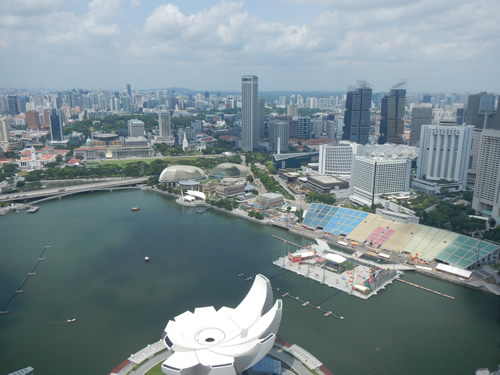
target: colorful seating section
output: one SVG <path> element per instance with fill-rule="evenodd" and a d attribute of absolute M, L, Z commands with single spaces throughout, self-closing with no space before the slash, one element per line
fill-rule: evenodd
<path fill-rule="evenodd" d="M 378 246 L 384 244 L 394 232 L 394 230 L 381 227 L 377 227 L 374 232 L 373 231 L 367 239 L 367 243 L 374 246 Z"/>
<path fill-rule="evenodd" d="M 406 251 L 422 259 L 430 261 L 435 259 L 456 267 L 466 269 L 478 261 L 478 251 L 479 258 L 488 257 L 500 247 L 496 244 L 472 238 L 445 230 L 417 224 L 406 224 L 384 219 L 378 216 L 361 211 L 318 203 L 312 203 L 303 221 L 303 225 L 336 235 L 342 235 L 351 240 L 368 245 L 397 252 Z"/>
<path fill-rule="evenodd" d="M 474 263 L 480 258 L 487 256 L 497 249 L 497 245 L 474 238 L 468 237 L 460 234 L 459 237 L 437 256 L 436 259 L 454 266 L 461 268 L 465 268 Z"/>

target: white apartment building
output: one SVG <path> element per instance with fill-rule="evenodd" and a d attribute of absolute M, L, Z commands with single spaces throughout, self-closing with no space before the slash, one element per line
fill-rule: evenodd
<path fill-rule="evenodd" d="M 472 204 L 472 208 L 481 213 L 494 218 L 498 221 L 500 217 L 500 130 L 485 129 L 482 133 L 480 145 L 479 155 L 476 172 L 476 179 Z"/>
<path fill-rule="evenodd" d="M 351 171 L 353 159 L 353 155 L 357 154 L 357 143 L 341 142 L 337 144 L 319 145 L 319 162 L 318 173 L 324 175 L 347 176 L 351 175 Z"/>
<path fill-rule="evenodd" d="M 404 192 L 409 192 L 410 183 L 411 159 L 407 158 L 389 159 L 379 157 L 359 156 L 354 156 L 350 184 L 350 194 L 349 199 L 353 202 L 358 204 L 370 206 L 377 203 L 380 195 L 385 194 L 392 194 Z"/>
<path fill-rule="evenodd" d="M 131 119 L 127 121 L 128 127 L 128 132 L 129 137 L 139 137 L 144 136 L 145 132 L 144 131 L 145 126 L 144 122 L 137 119 Z"/>
<path fill-rule="evenodd" d="M 442 125 L 423 125 L 421 131 L 419 155 L 417 161 L 417 167 L 416 178 L 412 184 L 412 188 L 429 193 L 436 193 L 443 187 L 457 191 L 466 189 L 467 181 L 467 173 L 469 165 L 474 126 L 468 125 L 464 126 Z"/>

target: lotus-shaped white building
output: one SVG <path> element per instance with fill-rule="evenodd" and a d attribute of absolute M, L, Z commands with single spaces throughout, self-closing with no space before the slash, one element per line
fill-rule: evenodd
<path fill-rule="evenodd" d="M 255 364 L 267 354 L 274 344 L 281 319 L 282 311 L 282 301 L 278 300 L 272 305 L 273 298 L 270 282 L 264 275 L 257 275 L 249 292 L 242 302 L 234 309 L 226 307 L 216 310 L 212 307 L 195 308 L 194 313 L 188 311 L 174 318 L 174 321 L 169 321 L 163 334 L 163 339 L 173 354 L 162 364 L 162 372 L 167 375 L 233 375 L 241 373 Z"/>

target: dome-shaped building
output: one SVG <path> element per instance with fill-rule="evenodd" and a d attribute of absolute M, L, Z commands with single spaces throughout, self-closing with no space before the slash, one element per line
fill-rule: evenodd
<path fill-rule="evenodd" d="M 206 176 L 204 171 L 198 167 L 186 165 L 174 165 L 168 167 L 164 169 L 160 175 L 159 180 L 160 183 L 176 183 L 182 180 L 199 180 L 205 178 Z"/>
<path fill-rule="evenodd" d="M 240 164 L 230 163 L 222 163 L 213 168 L 210 172 L 209 175 L 217 178 L 236 177 L 244 177 L 248 176 L 250 172 L 249 168 Z"/>

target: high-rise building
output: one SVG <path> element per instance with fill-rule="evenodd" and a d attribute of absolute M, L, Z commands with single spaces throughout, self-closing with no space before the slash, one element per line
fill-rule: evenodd
<path fill-rule="evenodd" d="M 7 151 L 9 147 L 9 122 L 7 118 L 3 116 L 0 116 L 0 147 L 3 151 Z"/>
<path fill-rule="evenodd" d="M 265 136 L 265 99 L 260 97 L 258 99 L 258 117 L 259 137 L 259 141 L 260 141 L 264 140 Z"/>
<path fill-rule="evenodd" d="M 161 109 L 159 112 L 159 119 L 158 117 L 159 125 L 159 134 L 162 139 L 165 139 L 172 136 L 170 113 L 167 109 Z"/>
<path fill-rule="evenodd" d="M 357 144 L 349 142 L 342 142 L 338 144 L 324 145 L 319 145 L 319 163 L 318 172 L 321 174 L 325 174 L 339 176 L 347 176 L 351 175 L 353 156 L 357 153 L 355 151 Z"/>
<path fill-rule="evenodd" d="M 311 116 L 305 115 L 301 116 L 298 116 L 299 136 L 300 139 L 310 139 L 311 137 L 312 131 Z"/>
<path fill-rule="evenodd" d="M 279 150 L 284 152 L 288 151 L 289 131 L 289 118 L 286 116 L 275 116 L 269 123 L 269 136 L 270 150 L 275 152 Z"/>
<path fill-rule="evenodd" d="M 411 160 L 407 158 L 388 159 L 381 157 L 375 157 L 354 155 L 350 185 L 350 194 L 349 199 L 358 204 L 371 206 L 372 205 L 378 203 L 378 199 L 381 194 L 393 194 L 405 192 L 409 192 L 411 165 Z"/>
<path fill-rule="evenodd" d="M 26 128 L 28 129 L 35 130 L 39 130 L 40 126 L 40 116 L 39 112 L 34 110 L 31 110 L 26 112 Z"/>
<path fill-rule="evenodd" d="M 427 107 L 425 108 L 413 108 L 411 116 L 411 122 L 410 145 L 413 146 L 418 146 L 419 145 L 421 129 L 422 125 L 432 125 L 432 108 Z"/>
<path fill-rule="evenodd" d="M 453 190 L 465 190 L 467 185 L 467 172 L 470 160 L 470 154 L 474 127 L 471 125 L 464 126 L 448 125 L 423 125 L 421 131 L 421 135 L 416 177 L 412 184 L 412 188 L 429 193 L 436 193 L 443 187 Z"/>
<path fill-rule="evenodd" d="M 370 112 L 372 96 L 372 89 L 363 84 L 360 88 L 348 92 L 346 98 L 346 108 L 344 118 L 344 126 L 342 139 L 361 144 L 365 144 L 369 143 L 370 123 Z"/>
<path fill-rule="evenodd" d="M 497 222 L 500 217 L 500 131 L 496 130 L 487 129 L 482 131 L 480 146 L 478 163 L 477 164 L 477 170 L 472 207 L 474 209 L 482 214 L 495 218 Z"/>
<path fill-rule="evenodd" d="M 472 94 L 468 96 L 467 110 L 465 116 L 465 123 L 468 125 L 474 125 L 478 129 L 491 129 L 500 130 L 500 118 L 496 112 L 495 114 L 495 95 L 484 92 L 476 94 Z"/>
<path fill-rule="evenodd" d="M 298 116 L 298 108 L 297 104 L 291 103 L 289 103 L 287 107 L 287 115 L 290 117 L 294 117 Z"/>
<path fill-rule="evenodd" d="M 54 141 L 62 141 L 63 139 L 63 134 L 62 123 L 61 118 L 56 109 L 52 109 L 50 116 L 50 126 L 51 140 Z"/>
<path fill-rule="evenodd" d="M 241 143 L 242 150 L 247 152 L 252 151 L 257 147 L 259 135 L 260 134 L 259 127 L 258 93 L 258 77 L 253 75 L 246 75 L 242 77 L 242 120 Z"/>
<path fill-rule="evenodd" d="M 389 143 L 400 144 L 403 142 L 402 136 L 404 131 L 405 102 L 406 96 L 406 89 L 400 88 L 403 84 L 400 83 L 393 88 L 388 95 L 384 96 L 381 101 L 381 111 L 379 144 Z"/>
<path fill-rule="evenodd" d="M 145 123 L 137 119 L 131 119 L 127 121 L 128 127 L 128 136 L 131 137 L 139 137 L 144 136 L 144 129 Z"/>
<path fill-rule="evenodd" d="M 130 99 L 132 97 L 131 90 L 131 84 L 126 84 L 127 95 L 128 95 Z"/>
<path fill-rule="evenodd" d="M 8 111 L 11 116 L 14 116 L 19 114 L 18 105 L 18 100 L 17 96 L 9 96 L 7 97 L 8 105 Z"/>

